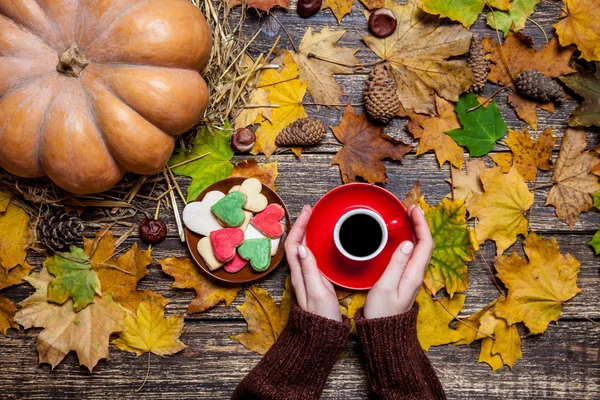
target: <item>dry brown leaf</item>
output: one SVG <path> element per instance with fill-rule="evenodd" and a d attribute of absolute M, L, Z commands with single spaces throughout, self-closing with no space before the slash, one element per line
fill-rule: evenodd
<path fill-rule="evenodd" d="M 362 177 L 370 183 L 387 182 L 386 168 L 381 160 L 385 158 L 390 158 L 394 160 L 401 160 L 404 155 L 413 148 L 382 133 L 382 127 L 373 123 L 364 115 L 357 115 L 353 107 L 347 104 L 344 111 L 340 125 L 331 128 L 335 136 L 345 146 L 337 152 L 332 161 L 332 165 L 339 165 L 344 183 L 356 181 L 358 177 Z"/>
<path fill-rule="evenodd" d="M 418 179 L 413 186 L 407 194 L 402 202 L 407 209 L 411 206 L 414 205 L 418 205 L 422 195 L 421 196 L 420 183 Z"/>
<path fill-rule="evenodd" d="M 251 8 L 254 8 L 260 10 L 267 11 L 267 12 L 276 7 L 289 8 L 289 0 L 229 0 L 228 5 L 232 8 L 243 4 Z"/>
<path fill-rule="evenodd" d="M 171 258 L 156 261 L 161 265 L 163 271 L 175 279 L 172 285 L 173 288 L 184 289 L 194 289 L 196 293 L 196 297 L 191 301 L 188 307 L 188 314 L 192 314 L 201 312 L 215 306 L 223 301 L 227 307 L 234 301 L 242 287 L 240 286 L 224 286 L 220 285 L 200 272 L 198 267 L 188 258 L 169 257 Z"/>
<path fill-rule="evenodd" d="M 553 186 L 549 191 L 546 201 L 546 205 L 550 204 L 555 206 L 557 216 L 565 221 L 572 230 L 580 213 L 588 211 L 593 205 L 592 193 L 600 191 L 600 184 L 593 170 L 600 162 L 600 155 L 594 152 L 586 151 L 587 144 L 585 131 L 568 128 L 563 137 L 560 151 L 551 182 Z"/>
<path fill-rule="evenodd" d="M 478 159 L 473 159 L 466 162 L 466 173 L 463 173 L 460 169 L 452 168 L 451 171 L 451 177 L 448 181 L 452 186 L 452 192 L 445 196 L 457 200 L 465 200 L 469 198 L 472 193 L 483 193 L 483 186 L 480 179 L 481 172 L 485 167 L 485 161 Z"/>
<path fill-rule="evenodd" d="M 12 301 L 5 297 L 0 294 L 0 332 L 6 335 L 9 328 L 13 328 L 19 331 L 19 325 L 14 322 L 14 318 L 16 310 L 16 308 Z"/>
<path fill-rule="evenodd" d="M 234 165 L 231 175 L 233 177 L 237 177 L 256 178 L 264 184 L 270 187 L 274 190 L 276 190 L 275 182 L 278 175 L 278 162 L 265 163 L 260 166 L 255 159 L 247 159 L 241 161 Z"/>

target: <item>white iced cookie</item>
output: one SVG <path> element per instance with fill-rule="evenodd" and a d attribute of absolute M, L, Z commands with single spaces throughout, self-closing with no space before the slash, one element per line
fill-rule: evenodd
<path fill-rule="evenodd" d="M 218 269 L 224 265 L 224 264 L 215 257 L 211 242 L 210 237 L 206 236 L 199 241 L 197 247 L 198 252 L 204 260 L 206 264 L 211 271 Z"/>
<path fill-rule="evenodd" d="M 242 224 L 239 228 L 245 231 L 250 223 L 250 221 L 253 215 L 253 213 L 248 211 L 244 211 L 244 214 L 245 218 Z"/>
<path fill-rule="evenodd" d="M 266 236 L 259 231 L 254 226 L 250 224 L 246 229 L 245 232 L 244 239 L 266 238 Z M 281 238 L 277 238 L 275 239 L 271 239 L 271 256 L 274 256 L 277 252 Z"/>
<path fill-rule="evenodd" d="M 242 185 L 235 185 L 232 187 L 231 188 L 228 193 L 234 192 L 235 191 L 239 191 L 241 186 Z"/>
<path fill-rule="evenodd" d="M 268 204 L 268 200 L 265 196 L 261 194 L 262 188 L 262 183 L 258 179 L 254 178 L 245 179 L 238 190 L 242 192 L 247 196 L 247 201 L 243 208 L 246 210 L 251 211 L 256 213 L 262 211 L 266 208 Z"/>
<path fill-rule="evenodd" d="M 214 215 L 211 210 L 211 207 L 225 196 L 221 191 L 212 191 L 207 193 L 202 201 L 192 202 L 185 207 L 183 213 L 183 221 L 187 228 L 196 233 L 207 236 L 213 231 L 223 228 Z"/>

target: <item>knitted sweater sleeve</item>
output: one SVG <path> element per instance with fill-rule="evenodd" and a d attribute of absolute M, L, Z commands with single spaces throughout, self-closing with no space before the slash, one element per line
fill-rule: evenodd
<path fill-rule="evenodd" d="M 339 354 L 348 340 L 350 327 L 348 323 L 342 323 L 304 311 L 295 305 L 292 310 L 286 327 L 277 341 L 258 364 L 243 380 L 238 386 L 232 396 L 232 400 L 245 399 L 277 400 L 292 399 L 319 399 L 327 379 Z"/>
<path fill-rule="evenodd" d="M 373 319 L 365 319 L 361 309 L 355 318 L 357 330 L 366 362 L 368 379 L 371 388 L 378 398 L 384 399 L 403 400 L 446 399 L 445 393 L 435 372 L 419 343 L 416 332 L 416 323 L 418 311 L 417 304 L 406 313 L 390 317 Z"/>

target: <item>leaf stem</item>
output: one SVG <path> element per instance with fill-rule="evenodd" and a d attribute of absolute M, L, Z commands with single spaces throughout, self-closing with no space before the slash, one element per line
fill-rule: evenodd
<path fill-rule="evenodd" d="M 544 36 L 546 41 L 547 44 L 549 41 L 548 37 L 545 31 L 542 26 L 541 26 L 534 20 L 529 17 L 527 17 L 527 21 L 528 20 L 538 27 L 540 29 Z"/>
<path fill-rule="evenodd" d="M 295 44 L 291 36 L 285 27 L 279 20 L 275 15 L 274 13 L 270 12 L 269 13 L 276 21 L 284 31 L 288 37 L 289 40 L 295 52 L 298 53 L 298 49 Z"/>
<path fill-rule="evenodd" d="M 150 368 L 150 357 L 151 353 L 152 352 L 148 351 L 147 370 L 147 372 L 144 380 L 139 388 L 135 390 L 136 393 L 140 391 L 144 386 L 149 376 Z"/>
<path fill-rule="evenodd" d="M 494 21 L 494 27 L 497 35 L 499 48 L 500 48 L 501 55 L 512 81 L 516 80 L 510 69 L 510 66 L 504 52 L 502 41 L 500 37 L 494 9 L 492 8 L 490 4 L 486 2 L 485 4 L 491 11 L 492 16 Z"/>
<path fill-rule="evenodd" d="M 503 86 L 495 91 L 493 94 L 482 103 L 479 103 L 477 106 L 467 109 L 466 112 L 471 112 L 479 108 L 479 107 L 487 105 L 498 93 L 508 88 L 505 86 Z"/>

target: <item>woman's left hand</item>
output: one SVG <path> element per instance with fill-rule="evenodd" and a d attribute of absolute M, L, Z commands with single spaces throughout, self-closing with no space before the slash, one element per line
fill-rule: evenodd
<path fill-rule="evenodd" d="M 291 272 L 291 280 L 299 307 L 305 311 L 327 318 L 342 322 L 342 318 L 338 301 L 334 287 L 320 272 L 313 254 L 305 245 L 305 239 L 306 227 L 311 216 L 312 210 L 307 204 L 302 210 L 290 232 L 285 243 L 286 256 Z"/>

